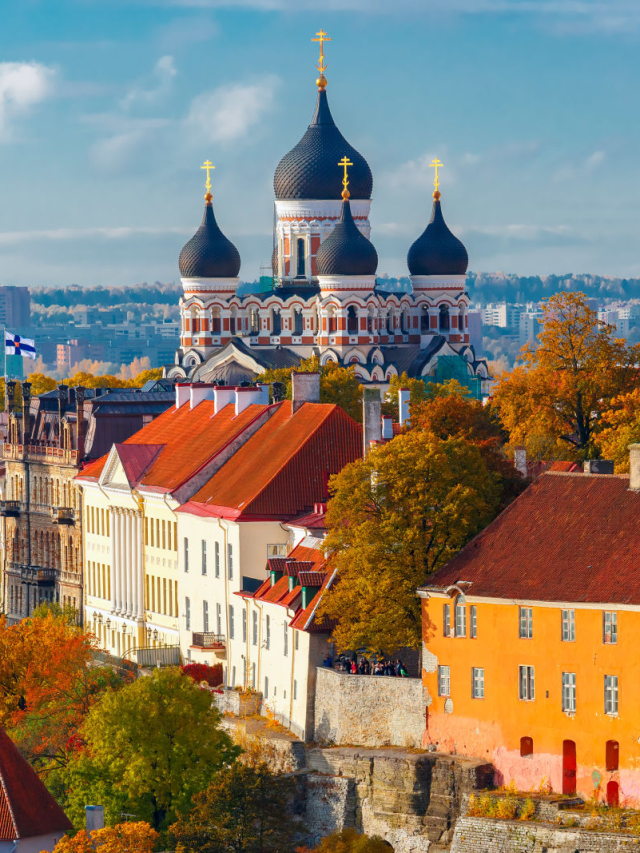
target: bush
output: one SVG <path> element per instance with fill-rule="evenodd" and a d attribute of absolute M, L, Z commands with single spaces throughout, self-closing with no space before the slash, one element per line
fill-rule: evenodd
<path fill-rule="evenodd" d="M 394 850 L 391 845 L 378 836 L 369 837 L 358 833 L 354 828 L 348 828 L 324 838 L 317 847 L 312 850 L 308 848 L 297 848 L 297 853 L 389 853 Z"/>
<path fill-rule="evenodd" d="M 218 663 L 212 666 L 200 663 L 189 663 L 181 667 L 183 674 L 188 676 L 195 682 L 199 684 L 205 680 L 210 686 L 215 687 L 223 683 L 223 671 L 222 664 Z"/>

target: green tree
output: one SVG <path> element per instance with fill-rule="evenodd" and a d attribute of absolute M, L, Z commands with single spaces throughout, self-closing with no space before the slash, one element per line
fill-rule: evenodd
<path fill-rule="evenodd" d="M 193 795 L 205 789 L 219 770 L 234 760 L 240 751 L 220 726 L 220 715 L 207 690 L 202 690 L 176 669 L 154 669 L 152 676 L 141 678 L 117 691 L 110 691 L 92 708 L 80 732 L 86 745 L 80 749 L 67 774 L 68 801 L 64 806 L 75 825 L 82 826 L 84 807 L 87 802 L 104 803 L 110 823 L 117 822 L 123 812 L 149 822 L 155 829 L 164 829 L 180 815 L 188 812 Z"/>
<path fill-rule="evenodd" d="M 399 391 L 404 388 L 410 389 L 410 397 L 409 401 L 411 411 L 418 404 L 424 401 L 427 397 L 427 387 L 424 380 L 417 378 L 410 378 L 405 371 L 399 376 L 392 376 L 389 382 L 389 386 L 384 396 L 383 405 L 383 414 L 392 417 L 395 421 L 399 421 Z"/>
<path fill-rule="evenodd" d="M 323 597 L 318 613 L 338 621 L 333 635 L 338 647 L 346 649 L 364 647 L 372 651 L 391 652 L 399 646 L 417 647 L 421 640 L 421 618 L 416 589 L 425 583 L 430 573 L 441 567 L 474 535 L 495 516 L 499 498 L 499 477 L 487 470 L 478 448 L 459 438 L 440 439 L 427 431 L 412 430 L 370 451 L 366 459 L 351 463 L 330 481 L 331 498 L 326 519 L 328 530 L 325 547 L 338 571 L 338 582 Z"/>
<path fill-rule="evenodd" d="M 312 850 L 305 848 L 298 848 L 298 853 L 389 853 L 394 850 L 391 845 L 378 836 L 371 837 L 358 833 L 354 828 L 349 828 L 326 837 Z"/>
<path fill-rule="evenodd" d="M 313 356 L 302 361 L 300 366 L 294 369 L 298 372 L 320 372 L 320 403 L 338 404 L 357 422 L 362 422 L 362 398 L 363 388 L 355 373 L 355 366 L 343 367 L 332 360 L 321 366 L 317 356 Z M 266 371 L 259 376 L 260 380 L 266 383 L 280 382 L 285 387 L 285 397 L 291 400 L 291 378 L 294 368 L 281 368 Z"/>
<path fill-rule="evenodd" d="M 290 810 L 296 783 L 291 778 L 275 774 L 263 763 L 253 765 L 238 762 L 220 772 L 206 790 L 194 797 L 194 807 L 188 815 L 180 818 L 170 829 L 177 844 L 176 851 L 186 853 L 282 853 L 291 849 L 295 834 L 301 829 Z"/>

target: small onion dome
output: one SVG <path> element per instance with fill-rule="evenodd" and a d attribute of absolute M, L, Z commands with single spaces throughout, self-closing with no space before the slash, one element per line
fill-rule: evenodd
<path fill-rule="evenodd" d="M 373 181 L 371 171 L 366 161 L 345 139 L 335 124 L 328 104 L 326 91 L 322 89 L 318 93 L 317 106 L 310 125 L 299 143 L 280 161 L 274 176 L 274 187 L 276 198 L 293 200 L 298 199 L 330 200 L 341 198 L 342 184 L 336 163 L 345 156 L 353 162 L 349 172 L 351 197 L 355 199 L 371 199 Z"/>
<path fill-rule="evenodd" d="M 221 231 L 216 221 L 212 205 L 208 194 L 202 222 L 195 234 L 185 245 L 181 251 L 179 258 L 179 267 L 182 278 L 234 278 L 238 276 L 241 264 L 240 256 L 235 246 Z"/>
<path fill-rule="evenodd" d="M 409 249 L 407 260 L 410 274 L 416 276 L 447 275 L 463 275 L 467 272 L 468 256 L 465 246 L 449 229 L 444 220 L 442 213 L 439 193 L 434 193 L 434 199 L 432 215 L 429 223 L 424 231 Z"/>
<path fill-rule="evenodd" d="M 367 276 L 376 274 L 378 262 L 378 256 L 375 248 L 371 242 L 363 235 L 354 222 L 349 202 L 347 198 L 342 203 L 341 217 L 331 234 L 322 242 L 316 253 L 317 272 L 319 276 L 341 275 L 346 276 Z"/>

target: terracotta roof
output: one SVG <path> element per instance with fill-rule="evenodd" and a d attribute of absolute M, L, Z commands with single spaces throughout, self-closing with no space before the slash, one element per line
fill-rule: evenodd
<path fill-rule="evenodd" d="M 299 574 L 299 579 L 301 586 L 310 587 L 320 587 L 324 579 L 324 573 L 309 571 L 301 571 Z"/>
<path fill-rule="evenodd" d="M 441 570 L 437 572 L 424 588 L 446 588 L 459 581 L 471 583 L 466 592 L 471 596 L 550 601 L 640 604 L 640 492 L 630 491 L 628 476 L 545 473 L 530 486 Z"/>
<path fill-rule="evenodd" d="M 309 529 L 326 529 L 325 520 L 326 512 L 319 513 L 313 512 L 296 518 L 288 523 L 292 526 Z"/>
<path fill-rule="evenodd" d="M 554 461 L 550 466 L 548 470 L 551 472 L 582 473 L 583 469 L 577 463 L 569 461 Z"/>
<path fill-rule="evenodd" d="M 118 447 L 149 445 L 165 445 L 163 449 L 145 469 L 137 485 L 167 491 L 176 489 L 242 432 L 266 409 L 266 405 L 250 405 L 236 417 L 234 404 L 227 404 L 214 416 L 214 401 L 204 400 L 192 409 L 187 402 L 178 409 L 172 407 Z M 99 479 L 107 458 L 106 456 L 83 469 L 78 479 Z"/>
<path fill-rule="evenodd" d="M 332 581 L 335 573 L 331 572 L 322 575 L 322 583 L 321 587 L 306 608 L 300 609 L 290 623 L 292 628 L 306 631 L 310 633 L 327 633 L 331 632 L 337 623 L 336 620 L 329 619 L 324 616 L 320 622 L 315 620 L 314 614 L 324 591 Z"/>
<path fill-rule="evenodd" d="M 4 730 L 0 727 L 0 841 L 12 841 L 57 833 L 63 833 L 73 828 L 71 823 L 35 772 L 20 754 L 18 750 Z"/>
<path fill-rule="evenodd" d="M 338 405 L 305 403 L 293 414 L 291 401 L 285 401 L 256 433 L 244 443 L 222 468 L 179 510 L 235 518 L 241 515 L 273 518 L 292 517 L 326 498 L 328 477 L 361 456 L 362 438 L 361 428 Z"/>
<path fill-rule="evenodd" d="M 115 447 L 128 480 L 130 487 L 136 484 L 143 473 L 152 463 L 164 447 L 162 444 L 116 444 Z"/>
<path fill-rule="evenodd" d="M 269 571 L 285 572 L 288 562 L 287 558 L 269 558 L 267 561 L 267 566 Z"/>
<path fill-rule="evenodd" d="M 311 571 L 313 568 L 314 563 L 311 561 L 300 561 L 293 559 L 289 559 L 287 565 L 285 572 L 289 576 L 298 577 L 300 572 Z"/>

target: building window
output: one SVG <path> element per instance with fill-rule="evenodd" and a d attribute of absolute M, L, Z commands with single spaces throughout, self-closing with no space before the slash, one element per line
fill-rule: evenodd
<path fill-rule="evenodd" d="M 449 331 L 450 327 L 450 323 L 449 306 L 445 305 L 441 305 L 439 309 L 439 331 Z"/>
<path fill-rule="evenodd" d="M 605 713 L 611 715 L 617 715 L 618 711 L 618 677 L 616 676 L 605 675 L 604 679 L 605 693 Z"/>
<path fill-rule="evenodd" d="M 562 710 L 566 712 L 576 712 L 576 677 L 575 673 L 570 673 L 562 672 Z"/>
<path fill-rule="evenodd" d="M 528 607 L 519 607 L 519 638 L 531 639 L 533 636 L 533 629 L 532 608 Z"/>
<path fill-rule="evenodd" d="M 214 552 L 215 576 L 218 579 L 220 575 L 220 555 L 219 542 L 215 541 Z"/>
<path fill-rule="evenodd" d="M 299 650 L 299 632 L 295 631 L 294 635 L 295 639 L 294 640 L 294 644 L 295 650 Z"/>
<path fill-rule="evenodd" d="M 286 557 L 287 553 L 287 544 L 267 544 L 267 558 L 280 557 Z"/>
<path fill-rule="evenodd" d="M 221 606 L 218 602 L 216 605 L 216 631 L 218 635 L 222 635 L 222 621 L 221 617 L 222 615 L 221 610 Z"/>
<path fill-rule="evenodd" d="M 519 699 L 527 701 L 533 701 L 535 698 L 534 666 L 519 666 Z"/>
<path fill-rule="evenodd" d="M 243 609 L 242 614 L 242 642 L 245 643 L 247 642 L 247 613 L 245 609 Z"/>
<path fill-rule="evenodd" d="M 184 541 L 184 571 L 187 572 L 189 571 L 189 545 L 188 540 L 185 536 Z"/>
<path fill-rule="evenodd" d="M 208 602 L 203 600 L 203 630 L 205 633 L 209 631 L 209 615 Z"/>
<path fill-rule="evenodd" d="M 230 543 L 228 546 L 228 576 L 229 580 L 233 580 L 233 547 Z"/>
<path fill-rule="evenodd" d="M 234 607 L 229 605 L 229 625 L 228 627 L 229 639 L 234 639 L 235 632 L 234 623 Z"/>
<path fill-rule="evenodd" d="M 567 642 L 575 642 L 575 610 L 562 610 L 562 641 Z"/>
<path fill-rule="evenodd" d="M 446 697 L 450 696 L 450 666 L 438 666 L 438 695 Z"/>
<path fill-rule="evenodd" d="M 471 605 L 469 609 L 470 623 L 470 638 L 477 638 L 477 608 L 475 605 Z"/>
<path fill-rule="evenodd" d="M 293 697 L 294 701 L 297 700 L 297 680 L 294 679 L 293 686 Z"/>
<path fill-rule="evenodd" d="M 206 540 L 202 539 L 202 575 L 207 575 L 207 547 Z"/>
<path fill-rule="evenodd" d="M 264 681 L 264 698 L 268 700 L 269 694 L 269 680 L 267 676 L 265 676 Z"/>
<path fill-rule="evenodd" d="M 443 606 L 443 634 L 446 638 L 452 636 L 451 624 L 450 605 L 445 603 Z"/>
<path fill-rule="evenodd" d="M 297 270 L 296 277 L 301 278 L 305 278 L 305 241 L 302 237 L 297 240 Z"/>
<path fill-rule="evenodd" d="M 606 741 L 606 751 L 605 758 L 606 770 L 609 772 L 613 772 L 619 770 L 619 742 L 612 740 Z"/>
<path fill-rule="evenodd" d="M 190 599 L 187 597 L 185 597 L 185 624 L 186 630 L 190 630 L 191 626 L 190 603 Z"/>
<path fill-rule="evenodd" d="M 284 647 L 283 645 L 284 652 L 284 656 L 288 656 L 288 626 L 286 621 L 285 619 L 284 626 L 284 638 L 283 636 L 284 642 Z"/>
<path fill-rule="evenodd" d="M 270 616 L 266 614 L 266 640 L 265 645 L 266 649 L 270 649 Z"/>
<path fill-rule="evenodd" d="M 603 616 L 603 642 L 606 644 L 617 644 L 617 612 L 604 611 Z"/>
<path fill-rule="evenodd" d="M 252 615 L 252 644 L 257 647 L 258 641 L 258 623 L 257 612 L 253 610 Z"/>
<path fill-rule="evenodd" d="M 484 699 L 484 668 L 477 668 L 475 666 L 472 670 L 472 698 L 479 699 Z"/>
<path fill-rule="evenodd" d="M 456 602 L 455 609 L 455 633 L 456 637 L 466 637 L 466 608 L 463 604 Z"/>

